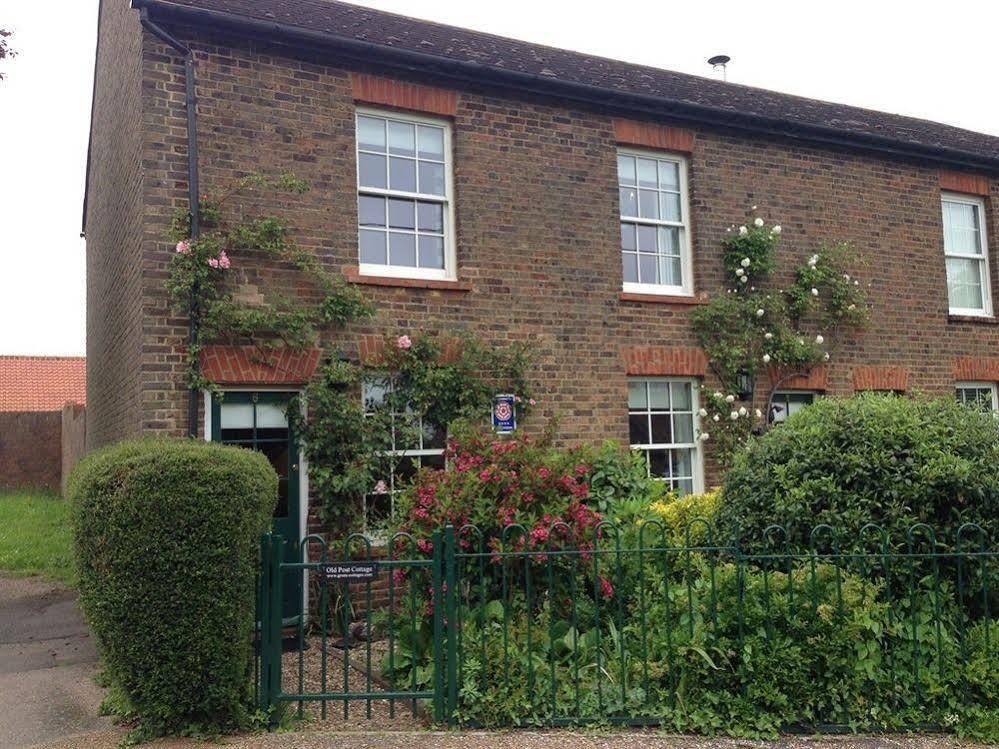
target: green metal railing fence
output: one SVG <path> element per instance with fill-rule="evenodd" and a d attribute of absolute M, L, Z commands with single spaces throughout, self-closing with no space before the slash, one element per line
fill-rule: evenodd
<path fill-rule="evenodd" d="M 416 541 L 405 534 L 392 539 L 380 572 L 389 576 L 387 599 L 379 613 L 372 610 L 373 579 L 353 584 L 323 583 L 310 631 L 300 623 L 282 675 L 280 615 L 281 577 L 306 570 L 318 575 L 332 562 L 372 559 L 370 542 L 354 535 L 333 550 L 315 535 L 305 540 L 302 563 L 281 562 L 281 538 L 266 535 L 261 546 L 259 705 L 319 701 L 325 717 L 327 702 L 342 702 L 345 718 L 352 702 L 385 700 L 394 716 L 396 702 L 407 702 L 415 715 L 419 700 L 432 703 L 434 721 L 450 725 L 577 724 L 592 722 L 683 725 L 700 701 L 732 700 L 744 706 L 767 700 L 763 685 L 815 672 L 821 675 L 798 715 L 788 706 L 786 720 L 811 726 L 859 725 L 883 708 L 902 716 L 896 723 L 915 724 L 967 703 L 990 710 L 988 680 L 999 680 L 996 610 L 999 554 L 978 526 L 966 524 L 951 539 L 939 539 L 928 526 L 914 526 L 904 539 L 892 539 L 879 526 L 869 525 L 848 539 L 827 525 L 814 528 L 805 547 L 792 546 L 786 529 L 773 525 L 760 548 L 715 542 L 707 522 L 695 521 L 679 537 L 655 521 L 624 530 L 606 522 L 594 529 L 592 543 L 571 546 L 572 530 L 559 524 L 546 528 L 506 527 L 499 536 L 489 536 L 473 526 L 442 528 L 430 540 Z M 307 634 L 321 651 L 317 689 L 305 688 Z M 352 621 L 351 597 L 366 602 L 361 622 Z M 368 637 L 350 646 L 350 627 L 362 625 Z M 330 648 L 329 637 L 347 634 L 347 647 Z"/>

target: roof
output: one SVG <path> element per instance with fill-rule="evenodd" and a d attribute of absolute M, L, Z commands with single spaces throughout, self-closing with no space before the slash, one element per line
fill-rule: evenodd
<path fill-rule="evenodd" d="M 6 356 L 0 356 L 0 412 L 58 411 L 68 402 L 86 404 L 86 359 L 81 357 Z"/>
<path fill-rule="evenodd" d="M 223 26 L 275 42 L 293 43 L 299 46 L 338 46 L 367 61 L 412 69 L 419 66 L 441 75 L 458 75 L 470 81 L 504 81 L 509 85 L 567 95 L 590 93 L 593 102 L 621 108 L 638 106 L 683 120 L 699 121 L 828 143 L 849 144 L 925 158 L 958 166 L 987 169 L 999 174 L 999 138 L 926 120 L 801 97 L 544 46 L 329 0 L 132 0 L 132 6 L 149 9 L 162 19 L 170 15 L 190 23 Z"/>

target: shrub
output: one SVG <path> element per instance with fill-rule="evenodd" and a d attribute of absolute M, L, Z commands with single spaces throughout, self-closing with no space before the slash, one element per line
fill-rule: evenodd
<path fill-rule="evenodd" d="M 654 502 L 649 506 L 650 518 L 662 523 L 674 545 L 686 545 L 697 546 L 714 538 L 709 539 L 709 533 L 713 534 L 714 529 L 722 502 L 722 493 L 719 487 L 703 493 L 680 496 L 671 496 L 659 501 Z"/>
<path fill-rule="evenodd" d="M 978 523 L 994 542 L 999 528 L 999 422 L 989 414 L 980 413 L 949 399 L 929 401 L 871 394 L 849 399 L 822 399 L 747 446 L 726 476 L 720 521 L 729 533 L 738 533 L 747 545 L 763 543 L 765 528 L 776 523 L 788 528 L 792 545 L 808 544 L 807 529 L 824 522 L 837 529 L 841 544 L 857 539 L 860 529 L 869 521 L 881 525 L 896 543 L 904 543 L 908 529 L 915 523 L 925 523 L 939 533 L 938 540 L 953 545 L 956 530 L 965 522 Z"/>
<path fill-rule="evenodd" d="M 247 722 L 255 596 L 254 585 L 259 534 L 268 527 L 277 495 L 277 476 L 265 457 L 258 452 L 194 441 L 151 439 L 121 443 L 88 456 L 73 472 L 69 484 L 75 555 L 80 577 L 81 603 L 102 651 L 112 691 L 123 702 L 116 708 L 137 720 L 140 737 L 193 730 L 208 732 L 231 729 Z"/>

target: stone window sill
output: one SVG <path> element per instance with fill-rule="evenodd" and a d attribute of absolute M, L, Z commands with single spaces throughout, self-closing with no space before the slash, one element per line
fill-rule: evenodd
<path fill-rule="evenodd" d="M 620 301 L 674 305 L 682 305 L 689 306 L 707 304 L 708 300 L 703 297 L 671 295 L 646 294 L 630 292 L 622 292 L 620 296 Z"/>
<path fill-rule="evenodd" d="M 999 319 L 993 316 L 960 315 L 950 314 L 948 317 L 948 321 L 952 323 L 956 322 L 981 324 L 988 325 L 995 325 L 999 324 Z"/>
<path fill-rule="evenodd" d="M 441 290 L 446 291 L 469 292 L 473 288 L 471 283 L 462 281 L 407 278 L 386 276 L 361 275 L 356 267 L 344 267 L 343 272 L 346 282 L 354 284 L 406 288 Z"/>

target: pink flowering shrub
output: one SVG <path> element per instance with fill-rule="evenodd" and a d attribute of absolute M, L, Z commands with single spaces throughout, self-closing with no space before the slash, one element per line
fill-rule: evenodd
<path fill-rule="evenodd" d="M 561 450 L 552 447 L 548 438 L 535 439 L 527 435 L 504 440 L 487 433 L 471 433 L 449 441 L 445 454 L 450 470 L 421 472 L 400 498 L 398 508 L 401 521 L 399 529 L 421 539 L 429 538 L 435 530 L 448 524 L 455 525 L 462 548 L 477 551 L 482 542 L 491 550 L 525 551 L 570 546 L 585 550 L 593 549 L 602 516 L 592 508 L 588 477 L 591 469 L 589 452 L 581 448 Z M 482 536 L 469 529 L 460 530 L 469 525 L 475 526 Z"/>

